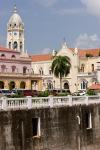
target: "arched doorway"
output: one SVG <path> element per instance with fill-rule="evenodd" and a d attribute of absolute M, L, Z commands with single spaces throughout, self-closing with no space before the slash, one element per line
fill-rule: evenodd
<path fill-rule="evenodd" d="M 0 81 L 0 89 L 4 89 L 4 82 L 2 81 Z"/>
<path fill-rule="evenodd" d="M 65 84 L 64 82 L 64 89 L 69 89 L 69 85 L 67 81 Z"/>
<path fill-rule="evenodd" d="M 13 81 L 12 80 L 9 84 L 9 89 L 11 90 L 15 88 L 15 82 Z"/>
<path fill-rule="evenodd" d="M 20 86 L 21 89 L 25 89 L 26 83 L 23 81 L 21 81 Z"/>

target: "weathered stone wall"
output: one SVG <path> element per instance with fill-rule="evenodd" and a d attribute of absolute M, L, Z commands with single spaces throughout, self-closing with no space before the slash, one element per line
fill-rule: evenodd
<path fill-rule="evenodd" d="M 4 111 L 0 112 L 0 150 L 100 150 L 100 105 L 98 104 L 99 105 L 79 106 L 69 107 L 55 108 L 51 108 L 27 110 L 20 110 L 4 112 Z M 32 118 L 37 118 L 35 117 L 40 117 L 41 135 L 40 137 L 33 137 L 32 128 Z M 92 128 L 87 130 L 86 125 L 86 119 L 85 115 L 89 112 L 91 113 L 92 124 Z"/>

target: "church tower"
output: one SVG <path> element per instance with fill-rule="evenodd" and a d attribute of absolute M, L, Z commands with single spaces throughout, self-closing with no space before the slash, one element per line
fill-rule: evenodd
<path fill-rule="evenodd" d="M 16 6 L 14 6 L 14 9 L 12 15 L 9 20 L 7 26 L 7 48 L 12 49 L 13 49 L 22 53 L 24 53 L 24 23 L 23 23 L 21 18 L 18 13 L 17 10 Z"/>

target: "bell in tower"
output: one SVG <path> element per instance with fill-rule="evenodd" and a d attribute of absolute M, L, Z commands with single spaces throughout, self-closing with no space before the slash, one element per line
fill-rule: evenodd
<path fill-rule="evenodd" d="M 14 6 L 14 9 L 12 15 L 9 20 L 7 26 L 7 46 L 9 49 L 13 49 L 20 52 L 24 53 L 24 23 L 23 23 L 21 18 L 19 14 L 18 13 L 16 6 Z"/>

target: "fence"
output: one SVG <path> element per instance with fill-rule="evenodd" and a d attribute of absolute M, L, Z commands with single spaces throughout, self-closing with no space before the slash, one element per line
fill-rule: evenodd
<path fill-rule="evenodd" d="M 8 110 L 25 109 L 29 109 L 42 108 L 51 107 L 49 108 L 56 107 L 68 106 L 79 105 L 83 105 L 83 104 L 87 105 L 95 103 L 100 103 L 100 95 L 92 96 L 72 96 L 71 95 L 64 97 L 65 96 L 61 97 L 51 97 L 53 96 L 47 97 L 29 97 L 31 96 L 20 98 L 13 98 L 1 97 L 0 100 L 0 110 Z"/>

